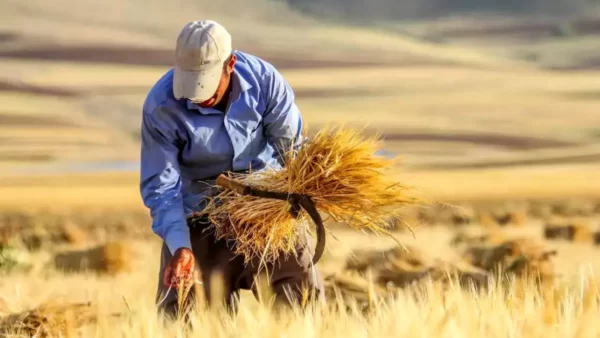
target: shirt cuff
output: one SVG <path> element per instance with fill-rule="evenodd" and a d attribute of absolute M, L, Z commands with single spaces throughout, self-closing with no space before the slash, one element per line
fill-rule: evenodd
<path fill-rule="evenodd" d="M 174 255 L 175 251 L 180 248 L 185 248 L 192 249 L 189 231 L 176 229 L 178 230 L 171 231 L 167 234 L 164 240 L 172 255 Z"/>

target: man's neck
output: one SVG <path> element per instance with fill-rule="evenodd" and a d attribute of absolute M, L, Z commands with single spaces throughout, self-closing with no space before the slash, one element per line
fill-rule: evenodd
<path fill-rule="evenodd" d="M 219 102 L 213 108 L 220 111 L 224 113 L 226 113 L 231 94 L 232 88 L 233 77 L 231 77 L 226 91 L 224 95 Z"/>

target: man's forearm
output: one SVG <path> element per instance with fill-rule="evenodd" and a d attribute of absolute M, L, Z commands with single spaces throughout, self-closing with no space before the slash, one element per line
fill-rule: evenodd
<path fill-rule="evenodd" d="M 168 126 L 164 126 L 160 132 L 157 126 L 161 120 L 157 119 L 151 113 L 144 113 L 141 130 L 142 134 L 140 185 L 140 192 L 145 205 L 150 209 L 152 220 L 152 231 L 164 240 L 172 253 L 180 247 L 186 247 L 191 248 L 189 233 L 186 220 L 181 193 L 181 180 L 178 161 L 179 151 L 175 137 Z M 154 113 L 160 114 L 160 107 L 155 109 Z"/>
<path fill-rule="evenodd" d="M 147 206 L 151 209 L 152 223 L 152 228 L 153 232 L 163 239 L 171 252 L 172 253 L 176 250 L 181 247 L 191 248 L 190 234 L 180 194 L 174 193 L 178 189 L 174 189 L 154 197 L 155 194 L 147 195 L 145 199 Z"/>
<path fill-rule="evenodd" d="M 180 199 L 175 198 L 172 204 L 163 199 L 159 204 L 151 206 L 152 224 L 152 229 L 165 243 L 173 254 L 178 248 L 185 247 L 191 249 L 191 242 L 189 229 L 187 225 L 187 221 L 182 207 Z"/>
<path fill-rule="evenodd" d="M 192 249 L 190 235 L 189 230 L 186 225 L 186 227 L 179 227 L 173 228 L 168 230 L 163 239 L 172 255 L 178 249 L 183 247 L 184 248 Z"/>

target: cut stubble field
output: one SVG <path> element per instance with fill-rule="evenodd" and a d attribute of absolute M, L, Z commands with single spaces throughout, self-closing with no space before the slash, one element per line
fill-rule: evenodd
<path fill-rule="evenodd" d="M 48 213 L 63 215 L 77 224 L 77 218 L 97 214 L 106 216 L 93 219 L 91 224 L 102 229 L 118 215 L 141 214 L 146 216 L 128 221 L 120 231 L 142 233 L 142 238 L 123 236 L 118 234 L 90 237 L 82 242 L 65 243 L 35 250 L 11 249 L 16 260 L 30 265 L 30 270 L 5 272 L 0 282 L 0 315 L 30 310 L 46 303 L 65 305 L 92 302 L 86 312 L 94 322 L 75 331 L 86 337 L 154 337 L 183 334 L 182 326 L 163 324 L 156 320 L 154 309 L 160 242 L 151 232 L 148 216 L 138 197 L 136 173 L 103 173 L 70 175 L 10 176 L 0 183 L 0 208 L 5 215 L 25 213 L 42 226 Z M 218 313 L 200 312 L 192 316 L 193 330 L 216 337 L 236 335 L 249 336 L 321 337 L 327 334 L 357 337 L 386 336 L 446 337 L 450 336 L 579 337 L 596 336 L 600 329 L 592 320 L 600 311 L 597 300 L 599 288 L 597 273 L 600 249 L 591 243 L 542 241 L 551 249 L 556 249 L 555 268 L 563 277 L 552 287 L 543 291 L 532 285 L 525 287 L 519 281 L 507 288 L 497 281 L 490 290 L 471 291 L 453 284 L 448 289 L 435 282 L 420 282 L 417 294 L 412 287 L 400 288 L 392 299 L 371 297 L 371 311 L 365 313 L 362 304 L 330 298 L 329 309 L 309 309 L 307 313 L 293 312 L 276 318 L 268 306 L 259 304 L 249 292 L 242 292 L 242 303 L 238 316 L 228 317 Z M 461 204 L 475 202 L 498 204 L 531 200 L 576 197 L 600 198 L 593 179 L 596 166 L 574 166 L 570 165 L 526 169 L 422 172 L 398 171 L 396 178 L 412 185 L 433 201 Z M 51 264 L 54 255 L 106 244 L 108 239 L 116 237 L 128 246 L 130 268 L 115 275 L 89 270 L 66 272 Z M 336 228 L 319 268 L 328 279 L 340 273 L 353 251 L 360 250 L 383 251 L 395 245 L 393 239 Z M 420 222 L 408 220 L 415 228 L 414 236 L 406 232 L 394 232 L 394 236 L 404 244 L 418 249 L 433 260 L 459 261 L 459 252 L 449 244 L 458 231 L 450 225 L 420 226 Z M 525 225 L 506 228 L 502 233 L 525 238 L 541 238 L 544 220 L 530 219 Z M 489 228 L 476 222 L 468 228 L 476 233 Z M 588 173 L 574 180 L 574 174 Z M 349 311 L 338 311 L 340 304 Z M 598 224 L 597 216 L 591 224 Z"/>
<path fill-rule="evenodd" d="M 87 242 L 56 245 L 47 250 L 17 251 L 14 257 L 30 266 L 30 270 L 21 272 L 17 269 L 4 275 L 0 281 L 0 316 L 36 309 L 42 304 L 66 305 L 91 303 L 78 313 L 76 318 L 87 317 L 91 322 L 84 325 L 76 320 L 66 321 L 72 327 L 71 336 L 92 337 L 131 337 L 194 336 L 201 333 L 216 337 L 242 336 L 247 337 L 320 337 L 326 335 L 357 337 L 385 336 L 444 337 L 452 336 L 471 337 L 487 336 L 498 337 L 596 337 L 600 329 L 594 319 L 600 312 L 598 297 L 600 277 L 596 275 L 600 249 L 589 244 L 577 243 L 550 243 L 549 248 L 559 250 L 555 269 L 564 276 L 553 286 L 543 289 L 519 279 L 507 285 L 491 280 L 492 288 L 475 291 L 459 286 L 458 281 L 445 287 L 440 283 L 424 280 L 393 292 L 389 299 L 375 293 L 369 296 L 369 310 L 365 311 L 364 304 L 330 296 L 326 308 L 310 308 L 304 312 L 295 311 L 275 316 L 268 304 L 259 304 L 248 291 L 242 292 L 240 309 L 236 316 L 231 317 L 217 311 L 202 311 L 191 313 L 192 331 L 184 331 L 184 325 L 159 322 L 154 309 L 160 243 L 155 237 L 122 239 L 131 256 L 122 257 L 129 267 L 115 274 L 83 270 L 65 271 L 53 266 L 53 255 L 105 244 L 102 240 L 91 238 Z M 341 273 L 353 250 L 380 252 L 395 245 L 394 240 L 335 228 L 335 240 L 331 240 L 319 268 L 328 281 Z M 414 236 L 409 233 L 393 233 L 403 244 L 416 248 L 432 260 L 459 261 L 458 251 L 449 244 L 457 230 L 445 225 L 415 229 Z M 539 238 L 542 227 L 537 220 L 504 232 Z M 52 320 L 61 320 L 59 313 L 49 310 L 40 314 Z M 135 223 L 135 227 L 145 227 L 148 236 L 147 224 Z M 355 288 L 364 288 L 357 279 Z M 481 229 L 481 225 L 475 224 L 473 230 Z M 21 326 L 14 324 L 13 331 Z M 378 288 L 374 283 L 372 293 Z M 119 211 L 128 210 L 124 205 Z"/>

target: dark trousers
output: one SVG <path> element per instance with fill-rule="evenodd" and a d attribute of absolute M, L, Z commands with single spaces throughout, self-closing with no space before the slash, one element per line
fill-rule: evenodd
<path fill-rule="evenodd" d="M 314 251 L 313 239 L 304 232 L 298 232 L 298 244 L 293 255 L 281 255 L 279 259 L 273 263 L 264 264 L 259 268 L 258 259 L 254 259 L 245 264 L 242 256 L 236 256 L 233 252 L 231 243 L 224 240 L 216 240 L 213 229 L 207 230 L 206 223 L 195 222 L 190 227 L 190 235 L 193 253 L 196 260 L 196 269 L 200 270 L 203 295 L 209 307 L 217 302 L 223 304 L 232 312 L 236 312 L 240 290 L 251 290 L 257 300 L 261 301 L 259 292 L 264 286 L 262 281 L 267 281 L 267 288 L 275 298 L 276 303 L 287 305 L 298 304 L 315 301 L 324 301 L 324 292 L 323 282 L 317 268 L 311 264 Z M 172 316 L 177 315 L 177 290 L 173 287 L 165 298 L 168 287 L 164 286 L 162 277 L 165 269 L 172 256 L 165 243 L 162 244 L 161 261 L 158 281 L 157 301 L 164 300 L 159 306 L 159 312 Z M 192 288 L 186 301 L 191 303 L 195 297 L 195 288 Z M 258 276 L 266 277 L 258 281 Z M 221 299 L 212 299 L 216 297 Z"/>

